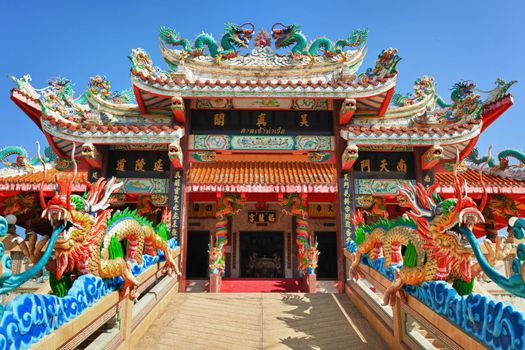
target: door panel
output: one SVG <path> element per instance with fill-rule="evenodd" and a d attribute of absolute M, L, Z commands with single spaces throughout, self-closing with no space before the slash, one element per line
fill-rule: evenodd
<path fill-rule="evenodd" d="M 240 237 L 240 259 L 241 277 L 264 278 L 279 278 L 284 277 L 284 236 L 283 232 L 241 232 Z"/>
<path fill-rule="evenodd" d="M 315 232 L 315 236 L 317 240 L 318 244 L 317 248 L 320 253 L 319 255 L 317 273 L 317 278 L 322 279 L 337 279 L 337 253 L 336 232 Z"/>
<path fill-rule="evenodd" d="M 208 253 L 209 233 L 208 231 L 188 231 L 187 261 L 186 268 L 186 278 L 191 279 L 208 278 L 209 274 L 209 257 Z"/>

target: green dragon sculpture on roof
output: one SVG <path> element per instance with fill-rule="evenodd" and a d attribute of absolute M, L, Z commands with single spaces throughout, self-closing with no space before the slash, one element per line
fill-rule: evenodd
<path fill-rule="evenodd" d="M 521 151 L 510 149 L 503 150 L 498 153 L 496 157 L 499 161 L 498 164 L 495 159 L 491 153 L 492 146 L 490 146 L 488 152 L 488 156 L 479 157 L 479 152 L 477 148 L 473 149 L 469 156 L 467 156 L 467 160 L 474 164 L 478 165 L 482 165 L 486 164 L 491 172 L 498 171 L 505 171 L 509 169 L 516 168 L 522 168 L 525 164 L 525 154 Z M 511 165 L 509 158 L 514 158 L 520 163 Z"/>
<path fill-rule="evenodd" d="M 329 39 L 325 37 L 317 38 L 308 47 L 306 36 L 303 34 L 298 25 L 293 24 L 286 26 L 281 23 L 277 23 L 272 26 L 272 36 L 275 41 L 276 48 L 284 48 L 296 44 L 291 50 L 291 54 L 293 58 L 300 58 L 304 56 L 308 56 L 312 57 L 322 52 L 325 57 L 332 57 L 343 53 L 343 47 L 356 47 L 366 42 L 368 34 L 368 29 L 359 29 L 355 30 L 345 39 L 339 39 L 335 44 Z"/>
<path fill-rule="evenodd" d="M 25 148 L 17 146 L 7 146 L 7 147 L 0 149 L 0 160 L 3 161 L 6 166 L 20 169 L 25 170 L 32 170 L 34 166 L 38 164 L 39 160 L 37 156 L 29 158 L 27 150 Z M 45 150 L 44 162 L 49 163 L 57 159 L 58 157 L 54 152 L 51 147 L 47 147 Z M 16 155 L 16 159 L 15 162 L 10 162 L 6 160 L 8 157 Z"/>
<path fill-rule="evenodd" d="M 238 54 L 236 48 L 242 47 L 247 48 L 254 31 L 254 25 L 248 22 L 240 25 L 229 23 L 225 23 L 225 32 L 220 42 L 220 48 L 215 40 L 210 34 L 202 33 L 195 40 L 193 46 L 189 40 L 181 37 L 176 31 L 168 27 L 164 26 L 160 28 L 160 36 L 162 41 L 168 45 L 177 46 L 182 46 L 184 52 L 189 55 L 195 57 L 203 55 L 206 47 L 207 47 L 211 56 L 219 60 L 222 58 L 235 58 Z M 251 29 L 245 27 L 251 27 Z"/>

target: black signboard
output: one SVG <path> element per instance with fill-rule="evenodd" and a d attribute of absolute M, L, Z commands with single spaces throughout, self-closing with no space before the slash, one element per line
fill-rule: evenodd
<path fill-rule="evenodd" d="M 368 178 L 391 179 L 415 179 L 415 169 L 414 154 L 411 152 L 359 152 L 359 157 L 354 165 L 355 178 Z"/>
<path fill-rule="evenodd" d="M 193 134 L 225 134 L 230 135 L 234 134 L 249 135 L 306 135 L 313 134 L 322 136 L 333 135 L 332 120 L 332 111 L 301 111 L 279 110 L 193 110 L 191 116 L 191 126 Z"/>
<path fill-rule="evenodd" d="M 170 164 L 169 158 L 167 152 L 143 151 L 110 151 L 108 157 L 108 177 L 113 176 L 123 178 L 166 178 L 169 176 Z"/>
<path fill-rule="evenodd" d="M 248 211 L 248 219 L 249 223 L 274 223 L 276 220 L 276 212 L 274 211 Z"/>

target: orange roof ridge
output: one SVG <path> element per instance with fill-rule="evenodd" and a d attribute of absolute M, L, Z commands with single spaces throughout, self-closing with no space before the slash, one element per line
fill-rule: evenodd
<path fill-rule="evenodd" d="M 302 162 L 298 161 L 281 162 L 263 161 L 219 161 L 210 163 L 195 163 L 191 165 L 188 184 L 192 191 L 210 191 L 212 187 L 214 191 L 273 192 L 277 191 L 287 192 L 294 191 L 331 192 L 337 192 L 336 171 L 334 164 Z"/>

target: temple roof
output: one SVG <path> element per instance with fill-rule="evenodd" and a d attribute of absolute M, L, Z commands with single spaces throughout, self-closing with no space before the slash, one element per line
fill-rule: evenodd
<path fill-rule="evenodd" d="M 373 144 L 385 144 L 385 137 L 392 141 L 396 141 L 411 145 L 416 145 L 435 144 L 437 141 L 443 144 L 454 143 L 464 141 L 466 136 L 468 139 L 478 135 L 481 129 L 481 120 L 474 120 L 465 123 L 445 125 L 423 125 L 401 126 L 379 125 L 364 126 L 358 125 L 351 125 L 342 131 L 342 136 L 358 143 Z"/>
<path fill-rule="evenodd" d="M 414 81 L 414 93 L 404 94 L 395 91 L 398 75 L 397 66 L 400 59 L 397 49 L 388 48 L 379 53 L 374 66 L 358 73 L 366 52 L 367 30 L 356 30 L 347 37 L 334 42 L 327 38 L 318 38 L 309 44 L 297 25 L 275 24 L 270 35 L 262 29 L 255 37 L 255 47 L 247 54 L 240 53 L 238 48 L 248 48 L 254 31 L 253 24 L 236 25 L 229 22 L 219 43 L 210 34 L 200 34 L 194 42 L 180 37 L 178 33 L 167 27 L 160 28 L 161 52 L 167 64 L 167 70 L 154 66 L 149 54 L 142 49 L 133 49 L 131 55 L 131 90 L 112 91 L 109 80 L 101 75 L 90 78 L 86 91 L 76 98 L 70 81 L 63 78 L 51 80 L 48 86 L 40 89 L 32 86 L 28 75 L 14 79 L 16 87 L 10 96 L 48 135 L 53 146 L 64 154 L 69 154 L 73 143 L 90 143 L 94 144 L 123 143 L 167 144 L 178 141 L 184 134 L 186 100 L 192 100 L 191 108 L 206 105 L 206 101 L 222 99 L 233 102 L 223 109 L 234 108 L 239 100 L 256 100 L 262 103 L 249 105 L 272 109 L 272 105 L 263 103 L 273 99 L 284 101 L 297 109 L 305 109 L 308 105 L 297 103 L 302 100 L 321 101 L 327 111 L 340 105 L 334 101 L 342 101 L 341 113 L 348 113 L 341 135 L 349 144 L 364 145 L 388 144 L 425 145 L 443 145 L 446 155 L 455 156 L 455 149 L 469 151 L 476 139 L 483 130 L 513 104 L 512 97 L 506 92 L 515 81 L 508 82 L 499 79 L 484 101 L 471 81 L 461 81 L 453 86 L 450 102 L 446 102 L 438 93 L 433 77 L 423 76 Z M 289 46 L 291 51 L 275 52 Z"/>
<path fill-rule="evenodd" d="M 183 50 L 174 50 L 169 48 L 162 41 L 161 54 L 173 71 L 187 77 L 193 81 L 211 79 L 255 80 L 260 79 L 281 79 L 318 80 L 327 81 L 354 74 L 361 65 L 367 51 L 364 46 L 356 50 L 344 52 L 329 57 L 320 55 L 295 58 L 291 55 L 279 55 L 269 46 L 257 46 L 247 55 L 240 55 L 230 59 L 224 59 L 218 64 L 217 59 L 210 55 L 203 55 L 195 57 L 188 57 Z"/>
<path fill-rule="evenodd" d="M 188 181 L 191 190 L 204 192 L 208 191 L 255 192 L 317 192 L 324 193 L 337 191 L 336 173 L 334 164 L 301 162 L 272 162 L 262 161 L 258 162 L 232 161 L 218 161 L 210 163 L 192 163 Z"/>
<path fill-rule="evenodd" d="M 286 97 L 351 98 L 367 97 L 385 92 L 396 85 L 396 75 L 389 75 L 383 78 L 379 78 L 363 81 L 342 78 L 328 81 L 307 79 L 289 80 L 276 79 L 272 80 L 257 80 L 222 79 L 191 80 L 186 78 L 176 78 L 164 77 L 164 79 L 147 75 L 142 72 L 136 72 L 132 70 L 133 82 L 139 88 L 151 92 L 161 93 L 167 96 L 198 97 L 206 96 L 210 97 L 233 96 L 263 97 L 267 96 L 276 97 Z"/>
<path fill-rule="evenodd" d="M 507 195 L 516 194 L 525 195 L 525 178 L 519 179 L 513 179 L 500 176 L 496 174 L 482 173 L 482 178 L 488 194 L 505 194 Z M 469 193 L 481 193 L 483 189 L 480 183 L 480 175 L 478 169 L 469 168 L 466 171 L 458 173 L 458 177 L 467 181 Z M 454 193 L 454 185 L 455 181 L 453 173 L 449 172 L 437 173 L 434 179 L 441 184 L 437 191 L 440 193 Z"/>
<path fill-rule="evenodd" d="M 63 173 L 55 168 L 47 169 L 46 174 L 44 179 L 44 171 L 40 166 L 30 171 L 3 171 L 0 175 L 0 191 L 27 191 L 31 192 L 35 191 L 39 191 L 42 181 L 44 181 L 44 190 L 47 191 L 54 190 L 56 185 L 55 175 Z M 87 188 L 82 180 L 87 178 L 87 172 L 79 172 L 75 179 L 72 190 L 75 192 L 82 192 Z"/>

